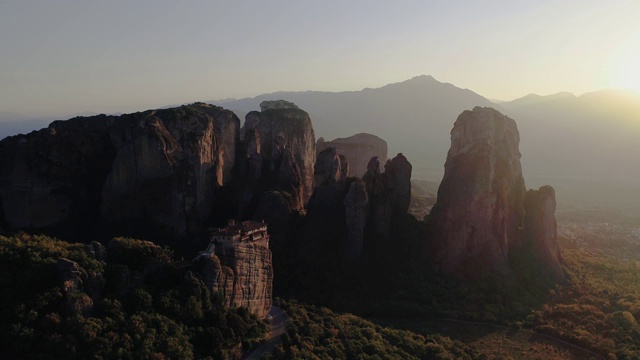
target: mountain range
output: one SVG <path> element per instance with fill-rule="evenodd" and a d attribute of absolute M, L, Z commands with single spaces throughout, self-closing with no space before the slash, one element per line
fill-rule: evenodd
<path fill-rule="evenodd" d="M 244 99 L 209 102 L 234 111 L 241 117 L 247 112 L 258 109 L 261 101 L 272 99 L 282 99 L 294 102 L 308 111 L 312 118 L 317 136 L 330 140 L 345 134 L 372 133 L 388 141 L 390 156 L 401 151 L 414 163 L 414 178 L 439 181 L 443 173 L 442 162 L 449 146 L 449 133 L 458 114 L 475 106 L 492 107 L 515 119 L 520 129 L 523 170 L 532 187 L 552 183 L 558 186 L 561 199 L 584 205 L 617 204 L 632 205 L 637 199 L 628 193 L 640 191 L 640 166 L 635 158 L 640 152 L 640 147 L 636 139 L 640 138 L 640 96 L 632 92 L 616 90 L 602 90 L 577 96 L 570 93 L 562 93 L 546 96 L 532 94 L 512 101 L 492 101 L 472 91 L 441 82 L 430 76 L 423 75 L 398 83 L 390 84 L 380 88 L 341 92 L 277 92 Z"/>
<path fill-rule="evenodd" d="M 403 153 L 414 165 L 414 178 L 439 181 L 443 174 L 442 164 L 449 146 L 449 134 L 456 118 L 463 111 L 478 106 L 495 108 L 515 120 L 520 128 L 523 171 L 533 186 L 552 183 L 571 192 L 574 198 L 590 198 L 605 182 L 611 190 L 606 196 L 629 202 L 628 192 L 634 190 L 640 181 L 640 165 L 636 158 L 640 151 L 640 96 L 634 93 L 615 90 L 602 90 L 577 96 L 570 93 L 561 93 L 545 96 L 531 94 L 512 101 L 492 101 L 472 91 L 441 82 L 431 76 L 421 75 L 408 80 L 374 89 L 367 88 L 360 91 L 328 92 L 315 91 L 293 92 L 277 92 L 260 95 L 252 98 L 213 100 L 207 102 L 232 110 L 242 119 L 248 111 L 259 110 L 261 101 L 281 99 L 293 102 L 308 112 L 313 120 L 316 136 L 327 140 L 359 133 L 370 133 L 385 139 L 389 146 L 389 154 Z M 31 130 L 44 125 L 43 120 L 29 120 L 16 114 L 0 113 L 0 137 Z M 7 118 L 16 120 L 7 123 Z"/>

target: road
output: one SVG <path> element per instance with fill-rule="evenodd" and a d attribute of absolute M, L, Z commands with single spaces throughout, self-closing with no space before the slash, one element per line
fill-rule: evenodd
<path fill-rule="evenodd" d="M 262 358 L 263 355 L 272 351 L 281 341 L 280 336 L 285 333 L 288 320 L 289 320 L 287 314 L 280 308 L 273 306 L 272 307 L 268 315 L 272 317 L 271 327 L 267 341 L 243 357 L 246 360 L 256 360 Z"/>

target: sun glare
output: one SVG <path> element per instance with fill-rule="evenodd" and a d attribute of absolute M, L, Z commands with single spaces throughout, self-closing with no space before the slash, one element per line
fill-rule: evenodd
<path fill-rule="evenodd" d="M 614 59 L 611 69 L 611 75 L 610 79 L 612 87 L 625 89 L 640 93 L 640 34 L 636 34 L 636 35 L 627 39 L 620 47 Z"/>

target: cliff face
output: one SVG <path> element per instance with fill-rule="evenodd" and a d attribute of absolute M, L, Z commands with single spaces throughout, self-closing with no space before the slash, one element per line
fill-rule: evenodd
<path fill-rule="evenodd" d="M 519 133 L 515 122 L 494 109 L 477 107 L 470 111 L 465 111 L 458 118 L 451 133 L 451 146 L 445 165 L 445 173 L 439 189 L 437 201 L 428 218 L 431 240 L 431 257 L 438 271 L 463 277 L 474 277 L 488 271 L 509 277 L 522 271 L 550 276 L 555 280 L 564 279 L 556 233 L 555 208 L 555 191 L 549 186 L 526 192 L 520 164 Z"/>
<path fill-rule="evenodd" d="M 239 120 L 227 111 L 205 106 L 191 108 L 152 112 L 139 119 L 136 127 L 122 132 L 117 140 L 123 142 L 118 148 L 116 157 L 102 190 L 102 216 L 109 225 L 119 226 L 132 223 L 147 223 L 149 227 L 162 226 L 179 235 L 196 234 L 206 225 L 201 223 L 209 218 L 212 206 L 215 202 L 215 185 L 221 186 L 228 182 L 235 162 L 235 150 L 238 139 Z"/>
<path fill-rule="evenodd" d="M 367 221 L 368 246 L 371 252 L 379 253 L 385 244 L 389 241 L 394 220 L 407 213 L 411 195 L 411 179 L 412 167 L 403 154 L 399 154 L 391 160 L 387 160 L 384 166 L 384 172 L 380 173 L 380 162 L 378 157 L 371 158 L 367 165 L 367 171 L 361 180 L 365 182 L 369 200 L 369 211 Z"/>
<path fill-rule="evenodd" d="M 361 180 L 354 177 L 347 177 L 348 169 L 352 164 L 333 147 L 329 147 L 319 152 L 315 168 L 315 190 L 307 209 L 305 241 L 319 244 L 318 248 L 323 246 L 343 249 L 339 256 L 351 259 L 359 258 L 366 250 L 371 254 L 380 253 L 383 245 L 389 240 L 394 220 L 407 214 L 411 190 L 410 182 L 412 166 L 401 153 L 392 160 L 387 161 L 384 174 L 380 172 L 380 165 L 378 157 L 371 158 L 367 163 L 367 171 Z M 328 239 L 333 239 L 336 244 L 327 244 Z"/>
<path fill-rule="evenodd" d="M 307 203 L 313 191 L 313 175 L 315 159 L 315 137 L 311 120 L 308 114 L 293 104 L 285 101 L 266 101 L 261 104 L 261 112 L 253 111 L 246 115 L 245 130 L 255 130 L 259 135 L 261 142 L 261 153 L 264 161 L 270 169 L 276 169 L 284 157 L 290 154 L 293 164 L 288 164 L 290 169 L 294 163 L 301 180 L 295 193 L 299 193 L 301 205 Z"/>
<path fill-rule="evenodd" d="M 319 152 L 315 165 L 314 172 L 314 179 L 316 188 L 322 185 L 334 184 L 345 180 L 349 171 L 349 165 L 346 161 L 345 157 L 338 153 L 335 148 L 327 148 Z"/>
<path fill-rule="evenodd" d="M 100 214 L 100 193 L 104 180 L 109 172 L 117 151 L 111 140 L 109 126 L 122 126 L 123 120 L 114 117 L 98 116 L 91 120 L 79 118 L 52 123 L 48 128 L 25 135 L 9 137 L 0 142 L 0 196 L 6 225 L 11 228 L 42 228 L 64 223 L 78 224 L 85 220 L 96 221 Z"/>
<path fill-rule="evenodd" d="M 522 224 L 525 187 L 520 164 L 519 135 L 515 122 L 493 109 L 476 107 L 471 111 L 465 111 L 458 118 L 451 133 L 451 145 L 445 165 L 445 173 L 438 192 L 438 199 L 429 217 L 429 222 L 434 243 L 434 256 L 436 268 L 445 273 L 465 273 L 472 274 L 478 270 L 489 269 L 505 274 L 509 274 L 508 261 L 510 239 L 515 239 L 518 229 Z"/>
<path fill-rule="evenodd" d="M 244 129 L 244 138 L 241 144 L 237 162 L 235 187 L 237 209 L 236 218 L 245 219 L 253 216 L 267 191 L 286 192 L 292 210 L 302 211 L 310 196 L 313 188 L 313 173 L 315 148 L 314 143 L 315 139 L 311 122 L 307 113 L 301 110 L 294 104 L 282 100 L 278 101 L 266 101 L 261 104 L 262 112 L 253 111 L 247 114 Z"/>
<path fill-rule="evenodd" d="M 360 180 L 351 183 L 349 190 L 343 201 L 345 207 L 347 231 L 347 242 L 345 248 L 346 257 L 351 259 L 359 257 L 362 253 L 364 246 L 364 232 L 366 224 L 368 211 L 367 206 L 369 202 L 365 183 Z"/>
<path fill-rule="evenodd" d="M 557 281 L 563 281 L 565 277 L 561 266 L 562 258 L 557 238 L 557 225 L 555 217 L 556 206 L 555 191 L 552 186 L 544 186 L 537 190 L 529 190 L 526 194 L 525 199 L 524 238 L 522 250 L 530 256 L 533 261 L 534 266 L 544 270 L 545 273 Z"/>
<path fill-rule="evenodd" d="M 245 307 L 252 313 L 262 318 L 268 314 L 272 304 L 273 272 L 271 251 L 266 247 L 250 243 L 240 243 L 231 248 L 223 255 L 217 256 L 213 254 L 200 256 L 194 266 L 194 270 L 203 281 L 208 288 L 212 297 L 221 295 L 226 306 L 233 307 Z"/>
<path fill-rule="evenodd" d="M 145 236 L 182 237 L 200 233 L 211 214 L 211 208 L 215 201 L 215 187 L 228 183 L 235 161 L 239 127 L 239 120 L 229 111 L 202 103 L 172 109 L 148 111 L 116 117 L 104 115 L 53 122 L 47 129 L 5 139 L 0 144 L 0 195 L 5 221 L 10 228 L 53 228 L 63 226 L 79 232 L 102 227 L 114 232 L 129 233 L 133 229 L 145 229 Z"/>
<path fill-rule="evenodd" d="M 283 198 L 287 209 L 302 209 L 304 189 L 303 169 L 297 163 L 313 168 L 313 161 L 304 157 L 315 152 L 313 132 L 308 115 L 299 109 L 268 109 L 254 127 L 247 130 L 243 144 L 239 139 L 240 120 L 230 111 L 204 104 L 195 104 L 172 109 L 156 110 L 120 116 L 100 116 L 55 122 L 48 128 L 26 135 L 11 137 L 0 142 L 0 205 L 3 222 L 11 229 L 66 229 L 65 238 L 85 240 L 87 236 L 125 235 L 163 241 L 188 240 L 183 243 L 171 245 L 187 250 L 202 249 L 199 240 L 216 219 L 214 212 L 236 200 L 230 190 L 241 188 L 238 204 L 252 201 L 254 191 L 264 191 L 267 181 L 269 188 L 288 194 Z M 213 294 L 222 293 L 228 306 L 245 306 L 253 313 L 263 316 L 270 310 L 273 275 L 270 249 L 252 244 L 238 244 L 218 259 L 214 256 L 202 265 L 209 268 L 202 272 Z M 71 294 L 86 280 L 72 265 L 59 263 L 60 271 L 65 273 L 64 281 Z M 120 280 L 122 292 L 139 284 L 143 275 L 131 273 L 126 266 L 120 266 Z M 70 296 L 69 307 L 91 312 L 91 304 L 85 299 L 75 303 Z"/>
<path fill-rule="evenodd" d="M 367 161 L 373 157 L 377 156 L 380 162 L 384 164 L 387 159 L 387 143 L 382 139 L 374 135 L 365 133 L 361 133 L 345 138 L 340 138 L 330 141 L 325 141 L 321 138 L 317 141 L 316 148 L 317 154 L 328 148 L 335 148 L 338 153 L 344 155 L 350 164 L 350 171 L 348 175 L 352 176 L 361 177 L 367 172 Z"/>

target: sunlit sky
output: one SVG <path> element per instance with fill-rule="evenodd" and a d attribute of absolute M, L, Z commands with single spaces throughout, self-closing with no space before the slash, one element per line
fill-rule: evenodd
<path fill-rule="evenodd" d="M 531 93 L 546 94 L 568 91 L 579 94 L 604 88 L 624 88 L 640 91 L 640 1 L 590 0 L 524 1 L 511 0 L 443 1 L 374 1 L 370 0 L 328 1 L 174 1 L 60 0 L 54 1 L 0 0 L 0 111 L 33 115 L 70 114 L 84 111 L 107 112 L 127 112 L 193 101 L 251 96 L 281 90 L 313 90 L 338 91 L 377 87 L 425 74 L 493 99 L 511 100 Z"/>

